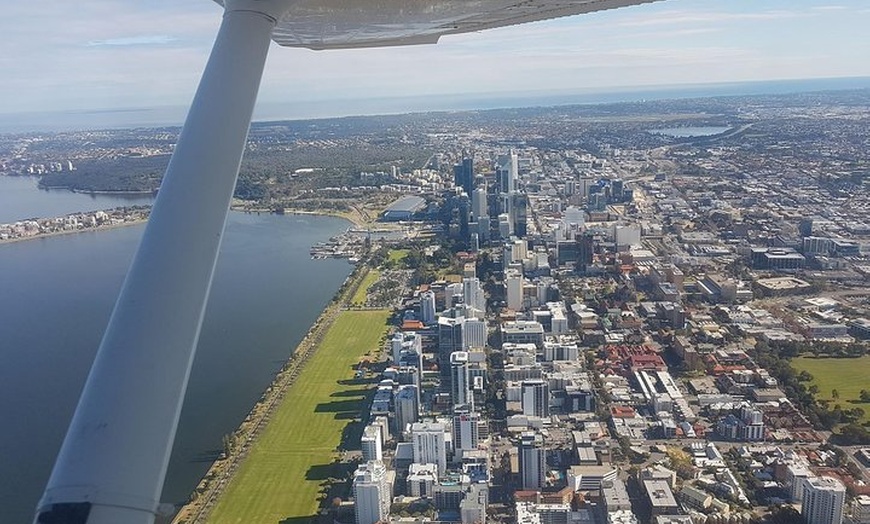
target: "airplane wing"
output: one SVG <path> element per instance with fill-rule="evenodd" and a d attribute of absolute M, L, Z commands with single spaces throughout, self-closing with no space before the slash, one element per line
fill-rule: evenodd
<path fill-rule="evenodd" d="M 472 32 L 652 2 L 657 0 L 387 0 L 302 0 L 293 2 L 272 33 L 272 39 L 281 46 L 309 48 L 315 50 L 379 47 L 437 43 L 441 36 Z M 224 0 L 215 0 L 223 6 Z"/>

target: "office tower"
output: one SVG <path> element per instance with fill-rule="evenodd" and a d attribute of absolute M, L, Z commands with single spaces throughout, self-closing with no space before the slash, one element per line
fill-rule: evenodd
<path fill-rule="evenodd" d="M 486 321 L 472 318 L 465 318 L 463 325 L 463 350 L 468 350 L 472 348 L 482 348 L 486 346 L 487 336 L 487 326 Z"/>
<path fill-rule="evenodd" d="M 469 372 L 469 354 L 463 350 L 450 354 L 451 386 L 451 398 L 453 406 L 468 405 L 473 405 L 473 400 Z"/>
<path fill-rule="evenodd" d="M 390 340 L 391 354 L 393 363 L 399 365 L 404 357 L 409 354 L 422 354 L 422 338 L 417 332 L 396 332 Z"/>
<path fill-rule="evenodd" d="M 397 433 L 400 439 L 404 438 L 404 433 L 410 425 L 418 421 L 419 417 L 419 388 L 415 385 L 405 385 L 399 387 L 394 399 L 394 404 Z"/>
<path fill-rule="evenodd" d="M 391 491 L 387 476 L 387 471 L 383 463 L 379 461 L 369 461 L 359 466 L 354 474 L 353 487 L 356 524 L 374 524 L 388 519 L 391 500 Z"/>
<path fill-rule="evenodd" d="M 521 272 L 516 270 L 506 270 L 505 274 L 506 300 L 508 308 L 517 311 L 522 310 L 523 302 L 523 276 Z"/>
<path fill-rule="evenodd" d="M 577 258 L 576 267 L 578 271 L 585 272 L 588 266 L 592 265 L 595 246 L 593 236 L 589 234 L 584 234 L 577 237 Z"/>
<path fill-rule="evenodd" d="M 801 237 L 809 237 L 813 235 L 813 220 L 810 216 L 806 218 L 802 218 L 799 223 L 799 232 Z"/>
<path fill-rule="evenodd" d="M 528 416 L 545 417 L 549 417 L 549 387 L 546 381 L 538 379 L 523 380 L 521 387 L 522 403 L 523 414 Z"/>
<path fill-rule="evenodd" d="M 622 180 L 618 179 L 611 181 L 611 202 L 620 202 L 624 201 L 624 184 Z"/>
<path fill-rule="evenodd" d="M 498 183 L 500 193 L 508 194 L 512 193 L 516 190 L 518 174 L 518 157 L 514 151 L 507 155 L 499 155 L 496 168 L 496 176 Z"/>
<path fill-rule="evenodd" d="M 420 295 L 421 305 L 421 321 L 426 325 L 430 325 L 435 322 L 436 318 L 435 293 L 431 291 L 426 291 Z"/>
<path fill-rule="evenodd" d="M 503 239 L 507 239 L 511 236 L 512 230 L 512 226 L 511 222 L 510 217 L 507 213 L 500 213 L 497 218 L 497 227 L 499 238 Z"/>
<path fill-rule="evenodd" d="M 380 427 L 375 425 L 369 425 L 364 428 L 364 431 L 361 440 L 361 445 L 363 460 L 364 462 L 373 461 L 379 461 L 383 459 L 382 448 L 382 440 Z"/>
<path fill-rule="evenodd" d="M 471 196 L 472 198 L 472 213 L 475 221 L 479 221 L 484 217 L 488 217 L 487 202 L 487 190 L 485 186 L 481 187 L 477 187 L 473 192 Z"/>
<path fill-rule="evenodd" d="M 479 429 L 480 415 L 466 408 L 459 407 L 455 412 L 453 419 L 453 442 L 454 448 L 457 452 L 461 450 L 468 451 L 477 449 L 479 442 Z"/>
<path fill-rule="evenodd" d="M 523 193 L 513 193 L 511 197 L 511 213 L 508 213 L 512 220 L 513 234 L 519 237 L 526 237 L 528 230 L 528 196 Z"/>
<path fill-rule="evenodd" d="M 485 294 L 481 286 L 478 278 L 463 278 L 462 284 L 463 288 L 463 302 L 468 306 L 484 312 L 486 311 L 486 301 Z"/>
<path fill-rule="evenodd" d="M 439 354 L 449 356 L 452 352 L 463 350 L 463 331 L 464 317 L 452 318 L 441 316 L 438 319 L 439 349 Z"/>
<path fill-rule="evenodd" d="M 456 187 L 461 187 L 466 194 L 471 195 L 473 190 L 474 179 L 473 162 L 473 158 L 465 157 L 461 163 L 454 165 L 454 183 Z"/>
<path fill-rule="evenodd" d="M 534 432 L 522 432 L 518 451 L 520 482 L 522 489 L 527 490 L 539 490 L 544 484 L 546 469 L 545 453 L 542 436 Z"/>
<path fill-rule="evenodd" d="M 440 474 L 446 471 L 447 467 L 447 436 L 444 424 L 428 422 L 429 423 L 418 422 L 411 425 L 411 432 L 413 448 L 413 462 L 419 464 L 425 464 L 429 463 L 437 465 Z"/>
<path fill-rule="evenodd" d="M 804 481 L 803 500 L 801 513 L 807 524 L 842 524 L 844 511 L 846 490 L 844 485 L 837 479 L 829 477 L 813 477 Z"/>

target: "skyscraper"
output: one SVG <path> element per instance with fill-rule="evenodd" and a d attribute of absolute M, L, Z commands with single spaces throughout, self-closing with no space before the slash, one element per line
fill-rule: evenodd
<path fill-rule="evenodd" d="M 480 416 L 479 414 L 464 408 L 460 408 L 455 411 L 453 419 L 453 441 L 454 449 L 458 451 L 473 450 L 477 449 L 479 442 L 479 424 Z"/>
<path fill-rule="evenodd" d="M 364 431 L 361 440 L 361 447 L 363 459 L 364 462 L 373 461 L 379 461 L 383 459 L 382 450 L 382 440 L 380 426 L 374 425 L 369 425 L 364 428 Z"/>
<path fill-rule="evenodd" d="M 506 270 L 504 275 L 506 290 L 506 297 L 507 307 L 515 311 L 519 311 L 522 310 L 523 302 L 523 277 L 522 273 L 516 270 Z"/>
<path fill-rule="evenodd" d="M 477 309 L 483 312 L 486 312 L 486 300 L 484 292 L 480 284 L 479 278 L 463 278 L 462 284 L 463 286 L 463 300 L 466 305 Z"/>
<path fill-rule="evenodd" d="M 411 425 L 411 430 L 413 449 L 413 457 L 414 463 L 421 464 L 437 464 L 439 473 L 445 472 L 447 468 L 446 441 L 446 430 L 444 424 L 431 422 L 427 423 L 418 422 Z"/>
<path fill-rule="evenodd" d="M 465 318 L 463 324 L 463 350 L 468 350 L 472 348 L 481 348 L 485 347 L 487 339 L 487 328 L 486 321 L 472 318 Z"/>
<path fill-rule="evenodd" d="M 467 157 L 462 160 L 462 162 L 454 165 L 454 182 L 457 187 L 461 187 L 469 197 L 472 194 L 474 181 L 473 158 Z"/>
<path fill-rule="evenodd" d="M 451 383 L 451 399 L 454 406 L 473 405 L 473 397 L 471 391 L 471 386 L 469 372 L 468 352 L 463 351 L 455 352 L 450 355 Z"/>
<path fill-rule="evenodd" d="M 354 497 L 355 519 L 356 524 L 373 524 L 388 519 L 391 500 L 391 491 L 387 477 L 387 472 L 383 463 L 379 461 L 370 461 L 360 465 L 354 473 L 353 488 Z"/>
<path fill-rule="evenodd" d="M 805 480 L 801 513 L 808 524 L 842 524 L 843 520 L 846 492 L 845 487 L 839 480 L 829 477 L 813 477 Z"/>
<path fill-rule="evenodd" d="M 522 489 L 529 490 L 536 490 L 541 488 L 544 484 L 546 469 L 545 453 L 542 436 L 534 432 L 526 432 L 522 433 L 518 451 L 520 482 Z"/>
<path fill-rule="evenodd" d="M 549 417 L 549 387 L 546 381 L 539 379 L 523 380 L 521 387 L 522 403 L 523 414 L 528 416 L 545 417 Z"/>
<path fill-rule="evenodd" d="M 431 291 L 426 291 L 420 295 L 421 305 L 421 321 L 426 325 L 430 325 L 436 322 L 436 316 L 435 293 Z"/>
<path fill-rule="evenodd" d="M 419 417 L 419 388 L 415 385 L 404 385 L 399 388 L 395 395 L 394 401 L 395 417 L 398 435 L 400 439 L 403 438 L 403 432 L 412 424 L 418 421 Z"/>

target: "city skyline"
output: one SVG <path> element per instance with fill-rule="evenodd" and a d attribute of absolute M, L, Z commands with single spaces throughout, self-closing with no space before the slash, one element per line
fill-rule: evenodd
<path fill-rule="evenodd" d="M 807 78 L 870 77 L 870 65 L 860 57 L 870 56 L 870 40 L 863 31 L 870 19 L 870 8 L 855 0 L 836 3 L 804 0 L 799 2 L 694 2 L 686 0 L 668 0 L 645 5 L 463 35 L 445 36 L 438 45 L 363 50 L 313 51 L 302 49 L 272 49 L 260 91 L 260 105 L 297 104 L 306 108 L 288 106 L 280 117 L 299 118 L 364 113 L 367 106 L 353 102 L 369 99 L 503 94 L 601 91 L 618 86 L 644 87 Z M 72 5 L 43 0 L 37 3 L 12 7 L 6 15 L 8 29 L 0 38 L 0 45 L 8 51 L 1 60 L 7 80 L 0 86 L 0 114 L 110 111 L 188 105 L 220 23 L 221 6 L 204 1 L 179 4 L 163 1 L 122 6 L 103 0 L 87 0 Z"/>

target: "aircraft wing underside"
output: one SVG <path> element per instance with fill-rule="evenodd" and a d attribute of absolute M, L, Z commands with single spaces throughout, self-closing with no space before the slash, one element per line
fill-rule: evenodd
<path fill-rule="evenodd" d="M 316 50 L 378 47 L 436 43 L 442 35 L 465 33 L 652 2 L 657 0 L 370 0 L 300 0 L 292 3 L 286 14 L 278 23 L 271 38 L 281 46 L 307 48 Z M 224 0 L 215 0 L 222 5 Z"/>

